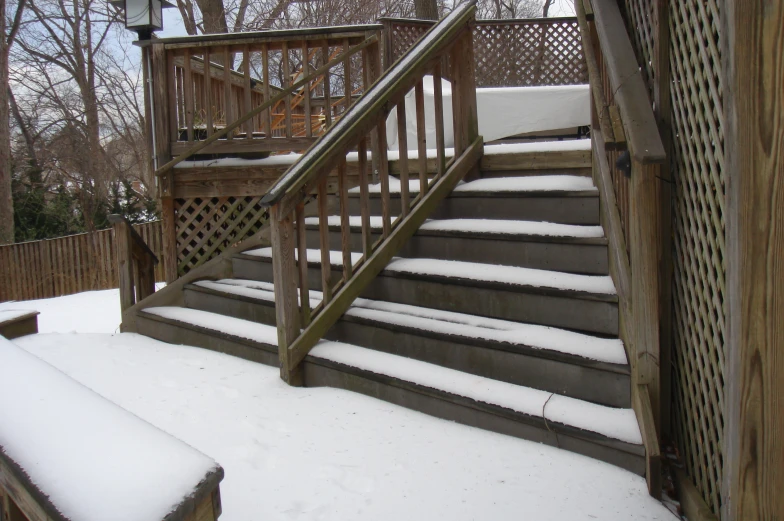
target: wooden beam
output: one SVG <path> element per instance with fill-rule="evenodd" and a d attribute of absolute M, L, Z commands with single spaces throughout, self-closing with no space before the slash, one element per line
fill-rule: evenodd
<path fill-rule="evenodd" d="M 750 2 L 742 0 L 726 0 L 721 12 L 725 125 L 725 164 L 728 196 L 726 212 L 727 318 L 725 392 L 727 408 L 724 418 L 724 471 L 722 521 L 750 521 L 781 518 L 784 508 L 784 374 L 784 238 L 784 82 L 784 1 Z"/>

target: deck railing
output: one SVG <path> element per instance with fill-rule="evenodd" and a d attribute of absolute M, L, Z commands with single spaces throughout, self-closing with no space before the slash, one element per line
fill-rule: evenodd
<path fill-rule="evenodd" d="M 661 493 L 661 481 L 659 444 L 660 412 L 662 392 L 660 366 L 663 355 L 660 351 L 662 319 L 667 312 L 661 309 L 670 279 L 665 270 L 668 260 L 662 254 L 662 245 L 669 238 L 668 213 L 661 203 L 663 189 L 660 172 L 667 159 L 665 150 L 642 76 L 616 0 L 575 1 L 588 65 L 592 95 L 592 139 L 595 182 L 599 188 L 602 202 L 602 222 L 610 244 L 610 271 L 619 296 L 620 335 L 626 347 L 632 371 L 632 387 L 633 406 L 640 425 L 646 450 L 648 484 L 650 493 L 657 498 Z"/>
<path fill-rule="evenodd" d="M 134 229 L 132 225 L 124 216 L 114 214 L 109 216 L 109 220 L 113 225 L 114 238 L 117 249 L 117 261 L 121 312 L 155 292 L 155 267 L 160 261 L 146 242 Z"/>
<path fill-rule="evenodd" d="M 472 38 L 475 4 L 473 0 L 459 5 L 380 78 L 366 74 L 365 85 L 370 87 L 360 101 L 297 162 L 269 191 L 261 203 L 269 207 L 272 236 L 272 251 L 281 377 L 294 385 L 301 381 L 300 364 L 310 350 L 425 219 L 434 206 L 469 172 L 476 169 L 482 152 L 482 138 L 478 136 Z M 400 158 L 401 212 L 398 216 L 391 215 L 386 126 L 387 116 L 392 109 L 397 111 Z M 355 184 L 359 185 L 362 240 L 362 257 L 355 261 L 351 253 L 348 190 Z M 340 276 L 334 278 L 330 253 L 328 211 L 330 195 L 336 192 L 341 232 Z M 448 161 L 444 141 L 444 112 L 443 78 L 448 63 L 451 94 L 455 148 L 453 158 Z M 415 93 L 417 140 L 417 165 L 410 164 L 406 135 L 405 96 L 412 88 Z M 381 239 L 372 244 L 369 194 L 370 174 L 379 179 L 382 204 Z M 425 142 L 424 78 L 432 74 L 435 105 L 436 143 Z M 315 208 L 319 223 L 320 246 L 317 258 L 308 259 L 305 226 L 306 204 Z M 321 275 L 314 285 L 322 288 L 323 300 L 311 309 L 308 270 L 308 261 L 321 261 Z M 437 170 L 434 178 L 428 178 L 427 145 L 437 149 Z M 409 191 L 409 173 L 418 172 L 419 186 L 416 198 Z M 358 155 L 355 169 L 349 172 L 347 155 Z M 337 191 L 328 184 L 328 175 L 337 171 Z"/>

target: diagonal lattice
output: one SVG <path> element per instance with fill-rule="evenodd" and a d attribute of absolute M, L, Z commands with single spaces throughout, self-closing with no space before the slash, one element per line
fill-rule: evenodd
<path fill-rule="evenodd" d="M 726 202 L 725 190 L 723 114 L 722 99 L 719 3 L 715 0 L 681 0 L 669 2 L 670 58 L 672 113 L 674 198 L 673 203 L 673 255 L 674 271 L 673 300 L 674 315 L 673 336 L 673 432 L 687 471 L 708 504 L 717 514 L 722 503 L 721 488 L 723 459 L 725 330 L 725 232 L 724 209 Z M 645 0 L 625 0 L 627 20 L 649 87 L 653 85 L 656 71 L 652 69 L 654 41 L 653 3 Z"/>
<path fill-rule="evenodd" d="M 500 87 L 579 84 L 587 83 L 587 73 L 577 21 L 568 20 L 546 21 L 538 20 L 478 21 L 474 28 L 474 46 L 477 87 Z M 395 20 L 390 27 L 391 57 L 393 61 L 403 54 L 429 29 L 429 25 Z"/>
<path fill-rule="evenodd" d="M 267 210 L 259 205 L 262 196 L 253 197 L 227 197 L 180 199 L 175 200 L 178 273 L 182 275 L 221 253 L 227 248 L 257 233 L 266 222 L 268 215 Z"/>

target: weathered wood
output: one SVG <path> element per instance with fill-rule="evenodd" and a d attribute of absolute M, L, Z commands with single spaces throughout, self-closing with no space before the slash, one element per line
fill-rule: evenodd
<path fill-rule="evenodd" d="M 726 314 L 728 325 L 725 348 L 726 357 L 724 379 L 727 408 L 724 416 L 723 501 L 721 519 L 728 521 L 780 519 L 784 510 L 784 357 L 784 236 L 784 113 L 781 106 L 784 87 L 784 3 L 780 1 L 766 2 L 746 2 L 727 0 L 721 9 L 725 123 L 725 143 L 731 144 L 725 155 L 728 200 L 725 212 L 726 226 Z"/>
<path fill-rule="evenodd" d="M 244 79 L 243 93 L 244 111 L 246 115 L 252 111 L 252 101 L 251 97 L 252 93 L 250 63 L 250 54 L 249 45 L 244 45 L 242 54 L 243 58 L 242 63 Z M 253 139 L 253 119 L 248 119 L 245 123 L 245 127 L 246 139 L 251 140 Z"/>
<path fill-rule="evenodd" d="M 344 281 L 348 281 L 352 275 L 351 240 L 351 234 L 349 218 L 348 181 L 346 173 L 346 163 L 344 159 L 339 165 L 338 172 L 338 179 L 339 187 L 338 191 L 339 197 L 339 204 L 341 224 L 341 245 L 343 264 L 343 275 Z"/>
<path fill-rule="evenodd" d="M 232 108 L 232 64 L 233 56 L 229 51 L 229 47 L 223 47 L 222 54 L 222 58 L 224 70 L 223 86 L 224 94 L 224 114 L 226 129 L 230 128 L 230 124 L 234 122 L 235 119 Z M 232 139 L 232 129 L 223 133 L 228 141 Z M 219 135 L 219 133 L 212 135 L 214 136 Z"/>
<path fill-rule="evenodd" d="M 367 146 L 366 139 L 362 138 L 358 146 L 359 168 L 360 204 L 361 214 L 363 255 L 366 259 L 370 254 L 372 242 L 372 237 L 370 221 L 370 210 L 367 165 Z"/>
<path fill-rule="evenodd" d="M 169 125 L 171 115 L 169 110 L 175 106 L 169 104 L 169 71 L 166 53 L 162 45 L 152 45 L 149 50 L 153 72 L 152 80 L 151 111 L 154 115 L 152 123 L 153 133 L 153 159 L 156 167 L 170 160 L 169 141 L 171 136 Z"/>
<path fill-rule="evenodd" d="M 305 126 L 305 136 L 311 138 L 313 134 L 312 129 L 311 84 L 309 80 L 303 87 L 304 100 Z M 307 41 L 302 41 L 302 48 L 303 61 L 302 66 L 302 76 L 306 78 L 310 77 L 310 57 Z"/>
<path fill-rule="evenodd" d="M 114 236 L 117 249 L 117 258 L 121 311 L 131 307 L 136 301 L 134 292 L 133 275 L 133 261 L 131 253 L 131 239 L 125 223 L 121 221 L 114 224 Z"/>
<path fill-rule="evenodd" d="M 291 84 L 290 59 L 288 42 L 284 41 L 282 45 L 282 57 L 281 62 L 283 77 L 283 88 L 288 89 Z M 285 109 L 285 126 L 284 131 L 287 138 L 292 138 L 292 104 L 291 95 L 287 95 L 284 99 Z"/>
<path fill-rule="evenodd" d="M 267 44 L 263 44 L 261 49 L 262 57 L 262 70 L 264 90 L 264 104 L 269 103 L 271 99 L 269 77 L 269 50 Z M 272 113 L 271 108 L 267 107 L 261 111 L 263 122 L 263 129 L 268 139 L 272 139 Z"/>
<path fill-rule="evenodd" d="M 444 173 L 446 169 L 445 147 L 444 124 L 443 97 L 441 75 L 442 74 L 440 59 L 434 68 L 432 76 L 434 89 L 434 112 L 436 131 L 437 172 L 437 177 L 441 177 Z"/>
<path fill-rule="evenodd" d="M 661 457 L 656 426 L 648 386 L 643 384 L 636 384 L 632 392 L 634 407 L 646 451 L 646 478 L 650 495 L 657 499 L 661 499 Z"/>
<path fill-rule="evenodd" d="M 350 283 L 344 285 L 308 326 L 290 347 L 288 362 L 290 370 L 296 368 L 315 343 L 324 336 L 337 318 L 343 314 L 371 280 L 384 268 L 399 249 L 416 231 L 439 202 L 451 192 L 454 187 L 467 172 L 477 164 L 482 153 L 483 144 L 478 138 L 474 143 L 433 186 L 431 191 L 414 207 L 405 219 L 400 220 L 388 238 L 368 256 L 356 272 Z"/>
<path fill-rule="evenodd" d="M 630 151 L 635 160 L 644 164 L 660 163 L 666 160 L 666 154 L 648 98 L 647 91 L 617 3 L 615 0 L 592 0 L 594 18 L 602 52 L 606 56 L 605 63 L 614 94 L 614 100 L 620 110 Z"/>
<path fill-rule="evenodd" d="M 313 41 L 329 40 L 338 41 L 348 38 L 354 43 L 363 39 L 366 32 L 382 30 L 383 26 L 379 24 L 365 24 L 361 25 L 338 26 L 244 32 L 211 34 L 200 35 L 199 37 L 179 37 L 163 38 L 155 40 L 156 43 L 165 45 L 165 49 L 176 49 L 190 47 L 216 46 L 222 44 L 236 46 L 248 44 L 250 45 L 267 44 L 271 50 L 279 50 L 282 42 L 300 41 L 304 40 Z"/>
<path fill-rule="evenodd" d="M 418 154 L 418 167 L 420 183 L 420 194 L 426 194 L 428 189 L 427 166 L 427 149 L 425 123 L 424 96 L 423 83 L 421 80 L 416 83 L 415 90 L 415 101 L 416 123 Z"/>
<path fill-rule="evenodd" d="M 328 303 L 332 297 L 331 269 L 328 218 L 328 193 L 325 179 L 318 184 L 317 204 L 318 210 L 321 264 L 323 303 Z M 307 263 L 307 258 L 298 261 Z"/>
<path fill-rule="evenodd" d="M 410 206 L 409 193 L 409 177 L 408 156 L 407 133 L 405 106 L 405 101 L 401 100 L 397 106 L 397 131 L 399 158 L 398 163 L 398 171 L 400 179 L 401 189 L 401 214 L 403 218 L 408 214 Z"/>
<path fill-rule="evenodd" d="M 289 357 L 290 346 L 298 336 L 300 326 L 297 299 L 295 263 L 294 254 L 295 246 L 294 227 L 291 215 L 283 216 L 278 215 L 277 208 L 273 207 L 270 211 L 270 218 L 274 290 L 276 301 L 276 324 L 278 335 L 278 344 L 281 378 L 291 385 L 301 385 L 301 375 L 290 362 Z"/>
<path fill-rule="evenodd" d="M 191 65 L 190 52 L 187 50 L 183 50 L 183 60 L 184 64 L 183 69 L 183 86 L 184 102 L 185 120 L 187 132 L 187 141 L 193 142 L 194 115 L 193 78 L 191 72 Z"/>
<path fill-rule="evenodd" d="M 691 480 L 683 469 L 673 465 L 670 468 L 674 475 L 675 486 L 680 504 L 684 514 L 689 521 L 719 521 L 718 517 L 712 512 Z"/>
<path fill-rule="evenodd" d="M 381 190 L 382 214 L 382 234 L 384 238 L 388 237 L 391 231 L 391 210 L 389 180 L 389 167 L 387 157 L 386 111 L 376 127 L 376 132 L 379 150 L 374 152 L 374 157 L 378 152 L 378 158 L 379 178 Z"/>
<path fill-rule="evenodd" d="M 161 233 L 162 239 L 162 256 L 164 260 L 165 270 L 165 279 L 167 284 L 172 282 L 178 278 L 177 261 L 176 230 L 174 203 L 173 198 L 161 198 L 161 213 L 162 229 Z"/>
<path fill-rule="evenodd" d="M 323 73 L 324 79 L 323 83 L 324 93 L 324 99 L 325 103 L 324 107 L 325 115 L 325 124 L 328 129 L 332 126 L 332 114 L 331 91 L 331 79 L 329 69 L 328 67 Z M 329 45 L 327 41 L 322 42 L 322 57 L 324 62 L 326 63 L 330 61 Z M 363 56 L 366 54 L 363 50 Z"/>
<path fill-rule="evenodd" d="M 307 262 L 298 262 L 298 279 L 301 318 L 301 326 L 306 327 L 310 323 L 311 315 L 307 265 Z M 305 207 L 304 203 L 300 203 L 297 207 L 295 213 L 297 236 L 297 258 L 302 259 L 307 259 L 307 239 L 305 225 Z"/>

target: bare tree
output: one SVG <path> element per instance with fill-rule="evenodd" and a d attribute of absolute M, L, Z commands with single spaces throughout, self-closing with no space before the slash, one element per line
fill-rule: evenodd
<path fill-rule="evenodd" d="M 9 78 L 9 59 L 10 49 L 14 42 L 19 30 L 25 6 L 25 0 L 18 1 L 13 20 L 7 33 L 6 13 L 7 9 L 6 0 L 0 0 L 0 244 L 9 244 L 14 242 L 14 225 L 13 202 L 11 189 L 10 138 L 10 124 L 9 109 L 11 96 Z"/>
<path fill-rule="evenodd" d="M 437 1 L 435 0 L 414 0 L 416 16 L 417 19 L 433 20 L 437 20 L 439 16 Z"/>

